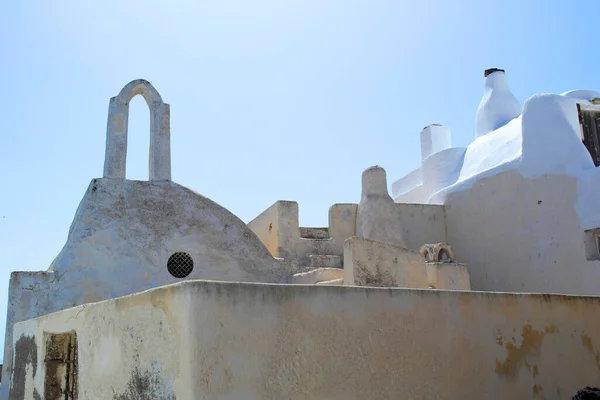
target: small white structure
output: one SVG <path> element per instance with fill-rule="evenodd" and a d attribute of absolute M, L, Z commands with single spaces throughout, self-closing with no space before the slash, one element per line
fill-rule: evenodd
<path fill-rule="evenodd" d="M 412 203 L 425 203 L 430 196 L 440 190 L 454 183 L 459 177 L 466 149 L 460 147 L 452 148 L 451 143 L 451 133 L 449 128 L 438 124 L 434 124 L 425 127 L 420 135 L 421 143 L 421 166 L 403 178 L 394 182 L 392 188 L 395 202 Z"/>

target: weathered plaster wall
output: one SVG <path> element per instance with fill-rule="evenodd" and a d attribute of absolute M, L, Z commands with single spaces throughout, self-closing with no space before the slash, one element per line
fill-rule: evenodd
<path fill-rule="evenodd" d="M 458 261 L 466 263 L 470 271 L 471 285 L 474 290 L 582 294 L 600 294 L 600 262 L 586 260 L 585 238 L 575 208 L 578 193 L 577 178 L 561 175 L 547 175 L 533 179 L 523 178 L 518 171 L 514 170 L 476 181 L 470 189 L 451 194 L 447 199 L 445 206 L 448 240 L 456 252 Z"/>
<path fill-rule="evenodd" d="M 335 204 L 329 208 L 328 239 L 318 239 L 302 237 L 299 225 L 298 203 L 290 201 L 278 201 L 250 222 L 248 226 L 269 250 L 273 256 L 291 260 L 301 266 L 310 266 L 310 255 L 334 255 L 343 258 L 345 240 L 354 236 L 366 237 L 378 241 L 408 247 L 417 251 L 423 244 L 442 242 L 446 241 L 446 235 L 444 207 L 440 205 L 429 205 L 394 203 L 388 192 L 385 171 L 382 167 L 371 167 L 364 171 L 362 178 L 362 193 L 360 205 L 354 204 Z"/>
<path fill-rule="evenodd" d="M 424 257 L 419 252 L 405 248 L 358 237 L 353 237 L 346 240 L 344 248 L 344 273 L 343 277 L 345 285 L 384 287 L 420 288 L 428 288 L 428 276 Z"/>
<path fill-rule="evenodd" d="M 159 281 L 163 284 L 177 281 L 166 270 L 167 261 L 173 252 L 184 251 L 190 254 L 194 261 L 194 269 L 189 278 L 274 282 L 285 280 L 287 272 L 277 268 L 277 263 L 259 239 L 245 224 L 229 211 L 203 196 L 170 181 L 145 182 L 115 179 L 96 179 L 91 184 L 78 209 L 65 246 L 50 268 L 58 274 L 67 274 L 73 277 L 74 290 L 83 281 L 107 282 L 112 280 L 111 293 L 114 297 L 155 286 L 155 282 Z M 115 274 L 126 274 L 128 279 L 114 281 Z M 88 286 L 87 292 L 92 294 L 96 288 Z M 89 279 L 90 274 L 96 279 Z"/>
<path fill-rule="evenodd" d="M 471 290 L 469 271 L 467 265 L 462 263 L 428 262 L 426 266 L 429 288 L 447 290 Z"/>
<path fill-rule="evenodd" d="M 343 244 L 345 240 L 355 234 L 357 206 L 356 204 L 335 204 L 329 208 L 329 239 L 312 239 L 300 237 L 298 203 L 290 201 L 278 201 L 249 223 L 248 227 L 256 234 L 269 250 L 273 256 L 293 260 L 304 266 L 309 265 L 309 255 L 328 255 L 343 256 Z"/>
<path fill-rule="evenodd" d="M 362 178 L 362 188 L 361 199 L 357 209 L 356 228 L 356 236 L 380 242 L 403 247 L 407 246 L 402 227 L 402 222 L 400 212 L 388 192 L 386 171 L 378 166 L 373 166 L 363 171 Z"/>
<path fill-rule="evenodd" d="M 21 390 L 13 399 L 33 399 L 34 390 L 43 394 L 45 372 L 43 334 L 76 331 L 78 340 L 79 399 L 193 399 L 210 398 L 247 399 L 388 399 L 405 398 L 568 399 L 584 386 L 596 384 L 600 378 L 599 350 L 600 342 L 600 299 L 584 297 L 323 286 L 247 284 L 193 281 L 177 284 L 128 297 L 75 308 L 15 325 L 15 339 L 19 376 L 13 377 L 14 386 Z"/>
<path fill-rule="evenodd" d="M 255 234 L 236 216 L 205 197 L 170 181 L 141 182 L 118 179 L 94 179 L 90 185 L 77 211 L 64 247 L 47 272 L 14 272 L 10 281 L 4 359 L 4 376 L 9 376 L 12 368 L 11 339 L 12 327 L 14 323 L 77 305 L 113 298 L 180 281 L 167 271 L 167 259 L 175 252 L 183 251 L 190 254 L 194 262 L 193 272 L 184 279 L 211 279 L 253 282 L 287 282 L 296 271 L 289 263 L 274 259 Z M 0 393 L 6 390 L 5 385 L 0 385 Z"/>

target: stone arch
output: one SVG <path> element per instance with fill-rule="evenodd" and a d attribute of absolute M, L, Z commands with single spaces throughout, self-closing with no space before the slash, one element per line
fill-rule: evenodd
<path fill-rule="evenodd" d="M 440 262 L 453 262 L 455 259 L 454 253 L 452 249 L 448 246 L 443 246 L 438 249 L 436 259 Z"/>
<path fill-rule="evenodd" d="M 107 127 L 107 135 L 104 172 L 104 178 L 111 178 L 126 179 L 127 136 L 128 130 L 129 104 L 132 98 L 138 95 L 142 96 L 148 105 L 150 113 L 150 141 L 149 164 L 149 180 L 171 180 L 170 139 L 170 108 L 169 104 L 164 103 L 158 91 L 146 80 L 138 79 L 127 84 L 116 97 L 110 99 Z"/>
<path fill-rule="evenodd" d="M 428 263 L 430 262 L 434 262 L 451 263 L 456 261 L 456 256 L 451 246 L 446 243 L 442 242 L 443 243 L 431 244 L 425 244 L 420 248 L 420 252 Z"/>
<path fill-rule="evenodd" d="M 431 254 L 431 249 L 432 251 L 431 245 L 426 245 L 428 244 L 424 245 L 420 248 L 420 252 L 424 258 L 427 262 L 430 262 L 433 258 Z"/>

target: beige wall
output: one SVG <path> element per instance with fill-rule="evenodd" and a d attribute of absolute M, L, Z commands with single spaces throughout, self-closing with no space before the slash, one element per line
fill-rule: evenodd
<path fill-rule="evenodd" d="M 470 271 L 472 290 L 582 294 L 600 294 L 600 262 L 586 260 L 585 236 L 575 210 L 575 203 L 578 191 L 576 179 L 560 175 L 548 175 L 535 179 L 526 179 L 515 170 L 477 181 L 470 189 L 449 196 L 445 204 L 448 238 L 448 242 L 456 252 L 457 261 L 466 263 Z"/>
<path fill-rule="evenodd" d="M 397 202 L 395 206 L 401 210 L 401 220 L 403 232 L 403 237 L 408 247 L 414 250 L 419 250 L 423 244 L 430 244 L 444 242 L 446 241 L 446 236 L 445 215 L 444 206 L 440 205 L 406 204 Z"/>
<path fill-rule="evenodd" d="M 385 287 L 420 288 L 429 288 L 428 275 L 425 260 L 422 254 L 416 251 L 392 245 L 358 237 L 353 237 L 346 240 L 344 248 L 344 285 Z"/>
<path fill-rule="evenodd" d="M 357 204 L 335 204 L 329 208 L 329 240 L 314 240 L 300 237 L 299 228 L 298 203 L 289 201 L 278 201 L 250 222 L 248 226 L 259 238 L 269 250 L 273 256 L 295 260 L 304 265 L 308 265 L 308 256 L 312 254 L 323 255 L 335 255 L 343 257 L 344 242 L 348 238 L 356 235 L 356 224 Z M 403 236 L 409 248 L 419 250 L 422 245 L 428 243 L 446 242 L 446 234 L 444 206 L 438 205 L 404 204 L 395 204 L 396 208 L 400 210 Z"/>
<path fill-rule="evenodd" d="M 284 202 L 279 201 L 264 211 L 252 221 L 248 223 L 248 227 L 254 232 L 274 257 L 279 257 L 279 205 Z"/>
<path fill-rule="evenodd" d="M 583 297 L 347 287 L 252 284 L 189 281 L 127 297 L 76 308 L 17 324 L 14 337 L 17 344 L 15 376 L 13 399 L 32 399 L 35 391 L 43 395 L 45 373 L 43 332 L 57 333 L 75 330 L 78 338 L 79 399 L 147 398 L 158 399 L 374 399 L 568 399 L 586 385 L 596 385 L 600 377 L 600 299 Z"/>

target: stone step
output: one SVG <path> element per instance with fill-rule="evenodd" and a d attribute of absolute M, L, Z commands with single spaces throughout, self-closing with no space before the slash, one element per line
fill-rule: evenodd
<path fill-rule="evenodd" d="M 310 268 L 342 268 L 342 264 L 341 257 L 336 255 L 309 255 L 309 264 Z"/>
<path fill-rule="evenodd" d="M 330 238 L 329 233 L 329 228 L 314 228 L 300 227 L 300 238 L 322 240 Z"/>
<path fill-rule="evenodd" d="M 316 285 L 343 285 L 343 278 L 339 278 L 341 279 L 337 279 L 328 281 L 317 282 Z"/>
<path fill-rule="evenodd" d="M 320 268 L 304 273 L 300 273 L 293 275 L 291 283 L 294 284 L 316 284 L 320 282 L 332 281 L 334 280 L 343 279 L 344 272 L 342 269 L 334 268 Z"/>

